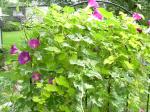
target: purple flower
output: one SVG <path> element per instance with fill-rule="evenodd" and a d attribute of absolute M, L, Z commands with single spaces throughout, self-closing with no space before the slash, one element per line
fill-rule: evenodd
<path fill-rule="evenodd" d="M 32 39 L 28 41 L 28 45 L 33 49 L 37 48 L 40 44 L 40 43 L 39 39 Z"/>
<path fill-rule="evenodd" d="M 99 6 L 97 2 L 95 1 L 97 0 L 88 0 L 88 5 L 89 7 L 98 8 Z"/>
<path fill-rule="evenodd" d="M 10 50 L 10 54 L 12 54 L 12 55 L 17 53 L 19 51 L 17 47 L 15 46 L 17 45 L 12 45 Z"/>
<path fill-rule="evenodd" d="M 48 82 L 49 84 L 53 84 L 53 82 L 54 78 L 49 78 Z"/>
<path fill-rule="evenodd" d="M 41 80 L 41 74 L 40 74 L 37 72 L 33 72 L 32 74 L 32 78 L 34 81 L 38 81 Z"/>
<path fill-rule="evenodd" d="M 138 13 L 133 13 L 132 17 L 136 20 L 138 20 L 142 19 L 142 15 Z"/>
<path fill-rule="evenodd" d="M 96 9 L 95 9 L 93 13 L 93 17 L 99 20 L 102 20 L 103 18 L 102 14 Z"/>
<path fill-rule="evenodd" d="M 150 27 L 150 20 L 148 20 L 148 24 Z"/>
<path fill-rule="evenodd" d="M 19 54 L 18 60 L 20 64 L 25 64 L 31 60 L 31 58 L 29 54 L 29 52 L 23 51 Z"/>
<path fill-rule="evenodd" d="M 142 33 L 142 29 L 140 28 L 135 29 L 140 33 Z"/>

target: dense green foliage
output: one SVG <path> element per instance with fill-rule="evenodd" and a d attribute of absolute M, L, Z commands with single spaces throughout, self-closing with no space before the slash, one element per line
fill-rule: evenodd
<path fill-rule="evenodd" d="M 19 22 L 16 22 L 8 21 L 6 22 L 5 22 L 3 27 L 3 31 L 8 32 L 13 31 L 17 31 L 21 30 L 21 26 Z"/>
<path fill-rule="evenodd" d="M 141 33 L 137 32 L 136 28 L 141 28 L 146 29 L 142 26 L 140 26 L 131 18 L 120 12 L 120 16 L 116 17 L 111 13 L 102 8 L 99 9 L 105 18 L 103 21 L 96 20 L 91 17 L 92 10 L 88 9 L 81 9 L 75 12 L 74 8 L 68 7 L 64 8 L 54 5 L 48 9 L 50 10 L 46 16 L 39 12 L 38 13 L 44 20 L 40 23 L 34 23 L 32 30 L 28 32 L 27 38 L 34 38 L 36 37 L 40 39 L 40 47 L 36 49 L 29 48 L 28 44 L 24 43 L 20 49 L 22 51 L 29 51 L 32 61 L 24 65 L 20 65 L 17 61 L 13 63 L 14 76 L 16 80 L 23 80 L 19 85 L 23 86 L 13 94 L 13 104 L 11 110 L 17 112 L 35 111 L 44 112 L 104 112 L 108 111 L 113 112 L 123 112 L 128 110 L 131 111 L 136 112 L 141 108 L 146 109 L 146 97 L 148 90 L 148 82 L 149 66 L 145 66 L 146 63 L 150 63 L 150 40 L 149 35 L 143 32 Z M 30 80 L 33 72 L 39 72 L 42 76 L 42 81 L 35 82 Z M 48 84 L 48 79 L 53 77 L 54 79 L 52 84 Z"/>

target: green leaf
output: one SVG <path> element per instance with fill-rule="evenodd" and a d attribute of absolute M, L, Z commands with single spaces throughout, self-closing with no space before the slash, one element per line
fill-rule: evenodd
<path fill-rule="evenodd" d="M 48 84 L 43 88 L 49 92 L 54 92 L 58 91 L 57 86 L 55 85 Z"/>
<path fill-rule="evenodd" d="M 81 60 L 76 60 L 70 59 L 70 64 L 75 65 L 81 66 L 84 67 L 85 66 L 85 62 Z"/>
<path fill-rule="evenodd" d="M 67 108 L 69 107 L 65 105 L 61 105 L 60 108 L 61 111 L 66 112 L 71 112 L 69 108 Z"/>
<path fill-rule="evenodd" d="M 69 83 L 65 77 L 63 76 L 59 76 L 61 77 L 56 77 L 55 80 L 57 84 L 65 87 L 69 88 Z"/>
<path fill-rule="evenodd" d="M 65 28 L 70 29 L 72 26 L 72 24 L 66 23 L 64 25 Z"/>
<path fill-rule="evenodd" d="M 142 46 L 140 42 L 133 38 L 129 40 L 129 43 L 133 48 L 137 49 L 139 47 L 137 46 Z M 136 37 L 135 36 L 135 38 L 136 38 Z"/>
<path fill-rule="evenodd" d="M 67 13 L 72 13 L 76 10 L 72 7 L 65 6 L 63 9 L 64 12 Z"/>
<path fill-rule="evenodd" d="M 100 98 L 91 97 L 89 100 L 91 100 L 89 101 L 93 103 L 92 104 L 98 107 L 101 107 L 103 102 L 102 103 L 102 99 Z"/>
<path fill-rule="evenodd" d="M 38 102 L 37 103 L 41 101 L 39 97 L 38 96 L 34 96 L 33 99 L 34 102 Z"/>
<path fill-rule="evenodd" d="M 43 84 L 41 83 L 36 83 L 36 87 L 38 88 L 42 88 Z"/>
<path fill-rule="evenodd" d="M 51 8 L 52 6 L 53 10 L 52 8 L 53 12 L 55 10 L 59 11 L 63 8 L 61 7 L 60 6 L 56 4 L 52 4 Z"/>
<path fill-rule="evenodd" d="M 115 61 L 116 57 L 112 55 L 110 56 L 104 60 L 104 64 L 111 64 Z"/>
<path fill-rule="evenodd" d="M 100 13 L 106 18 L 108 18 L 108 19 L 113 17 L 113 13 L 111 12 L 106 11 L 106 9 L 104 8 L 99 8 Z"/>
<path fill-rule="evenodd" d="M 35 56 L 37 60 L 42 60 L 42 56 L 40 52 L 38 51 L 37 50 L 34 54 L 34 56 Z"/>
<path fill-rule="evenodd" d="M 48 47 L 46 48 L 45 49 L 45 50 L 57 53 L 60 53 L 61 52 L 60 49 L 59 49 L 56 47 Z"/>
<path fill-rule="evenodd" d="M 83 41 L 88 43 L 89 44 L 93 44 L 93 40 L 91 38 L 87 37 L 83 37 L 82 39 Z"/>
<path fill-rule="evenodd" d="M 68 35 L 67 37 L 73 41 L 77 42 L 81 41 L 81 39 L 75 35 Z"/>
<path fill-rule="evenodd" d="M 65 71 L 63 70 L 65 69 L 61 68 L 57 70 L 56 69 L 56 73 L 63 73 Z"/>
<path fill-rule="evenodd" d="M 50 95 L 49 91 L 42 91 L 41 94 L 42 98 L 44 95 L 44 97 L 49 98 L 51 94 Z"/>
<path fill-rule="evenodd" d="M 68 94 L 72 96 L 75 95 L 75 89 L 71 88 L 68 89 Z"/>
<path fill-rule="evenodd" d="M 86 76 L 91 77 L 89 78 L 95 77 L 99 79 L 102 79 L 101 75 L 97 72 L 95 71 L 90 70 L 89 72 L 85 74 Z"/>
<path fill-rule="evenodd" d="M 59 43 L 62 43 L 64 41 L 65 37 L 62 35 L 56 35 L 54 39 L 56 41 Z"/>
<path fill-rule="evenodd" d="M 89 89 L 93 89 L 94 87 L 94 86 L 87 83 L 83 83 L 85 84 L 83 85 L 86 90 Z"/>
<path fill-rule="evenodd" d="M 80 29 L 83 29 L 81 30 L 86 29 L 86 27 L 81 25 L 77 25 L 79 24 L 75 25 Z"/>
<path fill-rule="evenodd" d="M 91 112 L 100 112 L 99 108 L 96 106 L 92 106 Z"/>
<path fill-rule="evenodd" d="M 127 67 L 129 69 L 134 69 L 134 66 L 130 63 L 128 61 L 124 61 L 124 63 Z"/>

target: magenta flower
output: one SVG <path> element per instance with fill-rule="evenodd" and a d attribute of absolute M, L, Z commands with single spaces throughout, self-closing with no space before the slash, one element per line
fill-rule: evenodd
<path fill-rule="evenodd" d="M 19 63 L 21 64 L 25 64 L 31 60 L 31 58 L 29 54 L 29 52 L 24 51 L 20 53 L 18 59 Z"/>
<path fill-rule="evenodd" d="M 132 17 L 136 20 L 138 20 L 142 19 L 142 15 L 138 13 L 133 13 Z"/>
<path fill-rule="evenodd" d="M 40 44 L 40 43 L 39 39 L 32 39 L 28 41 L 28 45 L 33 49 L 37 48 Z"/>
<path fill-rule="evenodd" d="M 33 72 L 32 74 L 32 78 L 34 81 L 38 81 L 41 80 L 41 74 L 40 74 L 37 72 Z"/>
<path fill-rule="evenodd" d="M 48 82 L 49 84 L 53 84 L 53 82 L 54 78 L 49 78 Z"/>
<path fill-rule="evenodd" d="M 95 1 L 97 0 L 88 0 L 88 5 L 89 7 L 98 8 L 99 6 L 97 2 Z"/>
<path fill-rule="evenodd" d="M 12 55 L 17 53 L 19 51 L 17 47 L 15 46 L 17 45 L 12 45 L 10 50 L 10 54 L 12 54 Z"/>
<path fill-rule="evenodd" d="M 148 20 L 148 24 L 150 27 L 150 20 Z"/>
<path fill-rule="evenodd" d="M 135 29 L 140 33 L 142 33 L 142 29 L 140 28 Z"/>
<path fill-rule="evenodd" d="M 93 13 L 93 17 L 99 20 L 102 20 L 103 18 L 102 14 L 96 9 L 95 9 Z"/>

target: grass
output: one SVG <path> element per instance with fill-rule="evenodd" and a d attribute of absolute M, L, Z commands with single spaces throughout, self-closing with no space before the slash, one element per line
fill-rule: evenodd
<path fill-rule="evenodd" d="M 13 56 L 13 57 L 9 54 L 9 50 L 11 46 L 11 45 L 16 44 L 17 47 L 19 48 L 22 43 L 22 41 L 23 41 L 25 36 L 23 31 L 16 31 L 12 32 L 3 32 L 2 37 L 3 35 L 3 47 L 6 51 L 5 61 L 6 59 L 5 64 L 11 64 L 11 60 L 15 58 L 16 60 L 16 56 Z M 5 71 L 0 71 L 0 77 L 9 77 L 11 79 L 15 78 L 14 75 L 14 74 L 16 74 L 11 71 L 7 71 L 3 72 Z"/>
<path fill-rule="evenodd" d="M 8 50 L 12 44 L 17 44 L 15 45 L 20 46 L 22 42 L 22 40 L 24 37 L 24 32 L 22 31 L 16 31 L 14 32 L 3 32 L 3 47 Z"/>
<path fill-rule="evenodd" d="M 11 45 L 15 44 L 18 48 L 19 48 L 22 43 L 22 41 L 23 41 L 25 36 L 23 31 L 15 31 L 11 32 L 4 32 L 2 33 L 3 41 L 3 47 L 5 50 L 6 55 L 5 56 L 5 61 L 6 59 L 5 64 L 10 64 L 12 59 L 15 57 L 13 55 L 13 58 L 10 54 L 9 56 L 9 53 Z M 3 72 L 0 73 L 1 75 L 2 73 Z"/>

